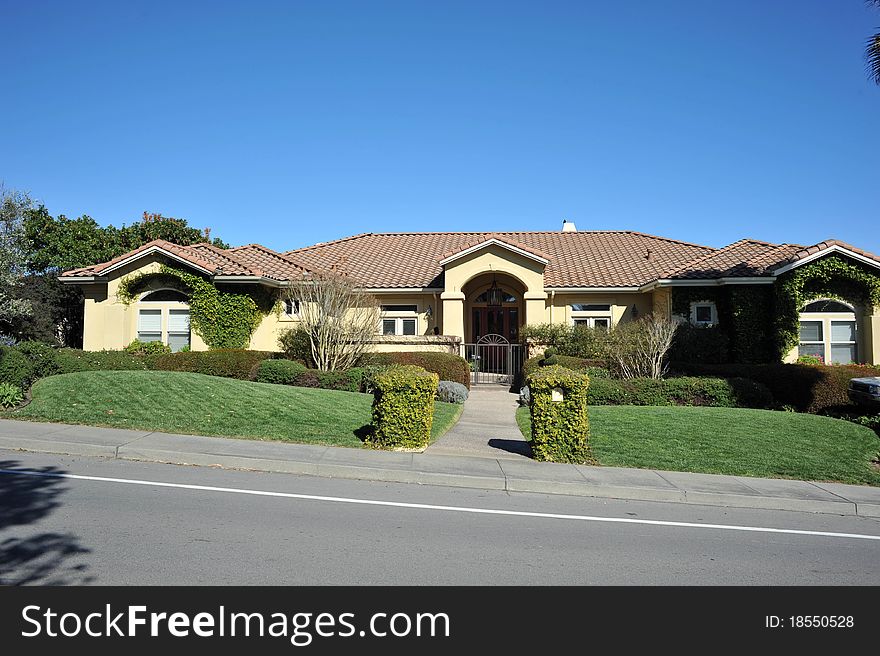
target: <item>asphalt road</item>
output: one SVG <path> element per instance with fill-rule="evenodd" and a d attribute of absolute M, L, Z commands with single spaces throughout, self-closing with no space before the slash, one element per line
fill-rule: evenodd
<path fill-rule="evenodd" d="M 599 499 L 370 482 L 0 451 L 0 581 L 4 584 L 204 585 L 249 584 L 441 585 L 445 584 L 848 585 L 880 584 L 880 540 L 863 537 L 880 536 L 880 520 L 859 517 Z M 40 476 L 7 473 L 23 469 L 43 472 Z"/>

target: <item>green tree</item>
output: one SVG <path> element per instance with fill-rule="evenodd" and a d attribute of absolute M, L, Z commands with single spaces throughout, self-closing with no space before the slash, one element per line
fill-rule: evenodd
<path fill-rule="evenodd" d="M 11 322 L 28 316 L 32 313 L 31 303 L 20 297 L 19 292 L 25 270 L 26 260 L 23 250 L 23 224 L 26 214 L 33 204 L 28 194 L 0 186 L 0 332 L 8 328 Z"/>
<path fill-rule="evenodd" d="M 868 38 L 865 53 L 869 77 L 878 85 L 880 85 L 880 31 Z M 866 0 L 866 3 L 880 9 L 880 0 Z"/>

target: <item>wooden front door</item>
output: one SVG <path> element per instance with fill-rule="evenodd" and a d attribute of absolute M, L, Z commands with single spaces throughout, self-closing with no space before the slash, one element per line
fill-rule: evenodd
<path fill-rule="evenodd" d="M 482 337 L 492 334 L 501 335 L 511 343 L 518 343 L 519 321 L 519 311 L 517 307 L 473 307 L 472 312 L 472 339 L 475 343 Z"/>

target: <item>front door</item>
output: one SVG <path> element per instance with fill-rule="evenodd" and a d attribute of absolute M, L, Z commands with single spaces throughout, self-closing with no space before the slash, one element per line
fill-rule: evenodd
<path fill-rule="evenodd" d="M 518 343 L 519 317 L 517 307 L 474 307 L 472 311 L 472 319 L 473 341 L 477 341 L 482 337 L 493 334 L 501 335 L 511 343 Z"/>

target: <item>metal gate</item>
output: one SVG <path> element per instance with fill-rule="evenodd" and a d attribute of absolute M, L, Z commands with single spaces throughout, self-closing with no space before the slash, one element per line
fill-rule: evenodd
<path fill-rule="evenodd" d="M 511 385 L 522 366 L 524 349 L 523 345 L 511 343 L 501 335 L 491 334 L 481 337 L 476 343 L 462 344 L 462 356 L 469 362 L 471 369 L 471 384 L 496 384 Z"/>

